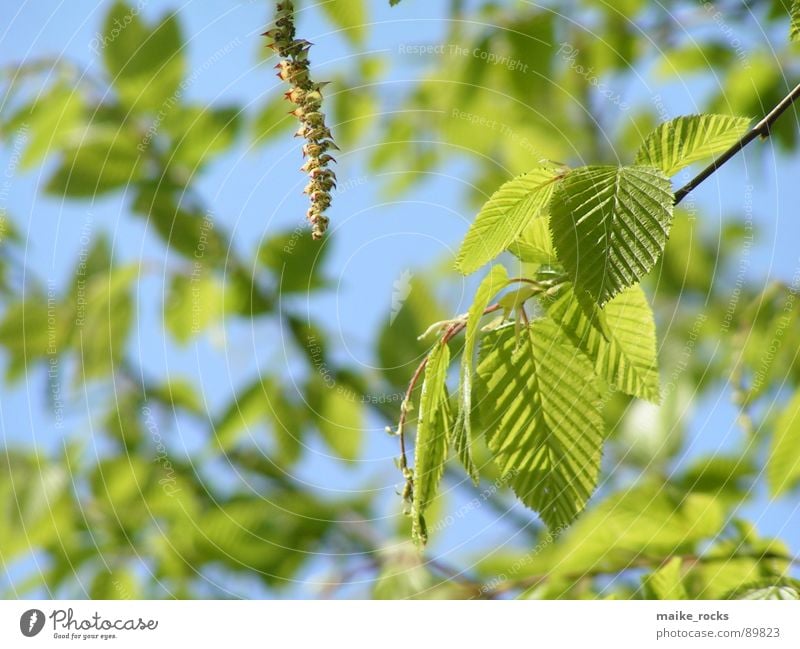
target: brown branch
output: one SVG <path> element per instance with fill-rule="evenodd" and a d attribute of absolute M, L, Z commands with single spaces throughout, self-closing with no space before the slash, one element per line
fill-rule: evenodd
<path fill-rule="evenodd" d="M 773 125 L 776 121 L 800 96 L 800 83 L 759 122 L 746 134 L 674 194 L 674 205 L 678 205 L 685 197 L 757 137 L 765 138 L 769 136 Z"/>

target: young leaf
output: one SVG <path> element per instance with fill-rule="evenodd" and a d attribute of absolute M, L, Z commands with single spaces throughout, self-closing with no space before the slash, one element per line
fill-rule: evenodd
<path fill-rule="evenodd" d="M 798 389 L 775 423 L 775 430 L 772 437 L 766 471 L 771 494 L 776 498 L 795 485 L 800 479 L 800 457 L 797 452 L 800 447 L 800 391 Z"/>
<path fill-rule="evenodd" d="M 683 168 L 727 149 L 744 135 L 748 128 L 751 119 L 725 115 L 706 114 L 680 117 L 661 124 L 646 138 L 637 153 L 635 163 L 639 165 L 650 165 L 661 169 L 667 176 L 671 176 Z"/>
<path fill-rule="evenodd" d="M 549 202 L 562 170 L 554 168 L 540 168 L 512 179 L 501 186 L 490 198 L 480 211 L 463 241 L 456 260 L 456 269 L 463 274 L 470 274 L 499 255 L 517 238 L 528 223 L 541 214 Z"/>
<path fill-rule="evenodd" d="M 121 1 L 117 1 L 111 6 L 105 20 L 102 40 L 92 41 L 89 47 L 97 53 L 100 47 L 108 75 L 120 98 L 127 107 L 155 110 L 169 110 L 180 97 L 179 87 L 186 68 L 185 52 L 177 14 L 169 15 L 151 29 L 142 19 L 140 13 Z"/>
<path fill-rule="evenodd" d="M 445 382 L 450 358 L 448 343 L 439 341 L 428 356 L 420 397 L 418 426 L 415 450 L 414 490 L 412 508 L 412 534 L 415 540 L 424 544 L 427 540 L 427 532 L 424 517 L 425 510 L 433 499 L 444 469 L 447 451 L 447 442 L 450 414 Z"/>
<path fill-rule="evenodd" d="M 645 581 L 646 585 L 652 590 L 653 595 L 659 600 L 684 600 L 689 598 L 683 583 L 681 573 L 682 562 L 680 557 L 673 557 L 664 565 L 647 577 Z"/>
<path fill-rule="evenodd" d="M 597 483 L 604 434 L 599 392 L 588 360 L 573 347 L 552 321 L 541 318 L 525 329 L 517 342 L 513 327 L 507 327 L 486 335 L 482 342 L 476 394 L 480 393 L 479 413 L 481 423 L 487 432 L 487 441 L 502 474 L 522 501 L 537 512 L 551 529 L 566 526 L 582 511 Z"/>
<path fill-rule="evenodd" d="M 591 166 L 574 170 L 560 183 L 553 196 L 550 207 L 550 225 L 559 259 L 571 277 L 577 291 L 586 293 L 601 306 L 622 290 L 637 283 L 654 265 L 664 250 L 673 215 L 673 196 L 670 183 L 664 174 L 655 168 L 638 166 L 623 167 L 607 166 Z"/>
<path fill-rule="evenodd" d="M 790 40 L 794 42 L 800 41 L 800 0 L 793 0 L 791 7 L 790 14 L 791 18 L 790 23 Z"/>
<path fill-rule="evenodd" d="M 453 444 L 457 454 L 473 482 L 477 485 L 479 481 L 478 470 L 473 460 L 471 447 L 472 439 L 471 425 L 473 357 L 478 336 L 481 318 L 492 297 L 507 283 L 508 277 L 504 267 L 496 264 L 480 284 L 468 313 L 465 332 L 465 340 L 462 358 L 459 391 L 459 410 L 453 433 Z"/>
<path fill-rule="evenodd" d="M 657 369 L 656 336 L 654 317 L 643 290 L 638 286 L 630 287 L 612 299 L 602 311 L 595 306 L 594 322 L 587 317 L 577 299 L 571 285 L 567 285 L 557 299 L 547 306 L 548 315 L 559 324 L 562 330 L 578 348 L 585 352 L 594 363 L 596 373 L 627 394 L 658 403 L 660 399 L 659 378 Z"/>

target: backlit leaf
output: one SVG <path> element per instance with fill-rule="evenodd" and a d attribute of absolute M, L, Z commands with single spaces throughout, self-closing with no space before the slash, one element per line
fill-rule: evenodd
<path fill-rule="evenodd" d="M 571 277 L 577 291 L 584 292 L 601 305 L 626 288 L 635 284 L 653 267 L 663 252 L 671 224 L 673 209 L 673 195 L 669 180 L 657 169 L 650 167 L 591 166 L 574 170 L 560 183 L 553 196 L 550 223 L 559 259 Z"/>

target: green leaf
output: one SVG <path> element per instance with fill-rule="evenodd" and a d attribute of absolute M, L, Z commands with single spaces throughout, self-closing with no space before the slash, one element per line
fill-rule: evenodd
<path fill-rule="evenodd" d="M 299 568 L 323 548 L 331 522 L 345 515 L 333 507 L 314 502 L 306 493 L 276 493 L 272 491 L 270 500 L 266 500 L 254 506 L 252 499 L 240 496 L 227 502 L 216 502 L 194 520 L 203 534 L 174 540 L 183 559 L 201 564 L 208 562 L 249 575 L 256 571 L 267 584 L 275 586 L 286 586 Z"/>
<path fill-rule="evenodd" d="M 419 404 L 419 415 L 415 451 L 414 485 L 412 509 L 412 535 L 415 540 L 423 544 L 427 542 L 427 532 L 424 516 L 425 511 L 433 499 L 444 470 L 444 466 L 447 454 L 447 441 L 450 415 L 448 398 L 445 384 L 450 357 L 448 344 L 439 340 L 429 355 L 425 369 Z"/>
<path fill-rule="evenodd" d="M 203 272 L 202 267 L 196 267 L 192 275 L 177 274 L 172 277 L 169 288 L 163 307 L 164 325 L 178 343 L 184 344 L 207 329 L 211 324 L 219 321 L 225 311 L 225 302 L 231 299 L 230 292 L 226 293 L 226 288 L 220 280 L 208 271 Z"/>
<path fill-rule="evenodd" d="M 78 198 L 91 197 L 121 188 L 141 178 L 143 169 L 140 152 L 137 148 L 138 142 L 133 132 L 127 129 L 118 130 L 98 129 L 85 137 L 81 144 L 66 150 L 62 163 L 47 183 L 46 191 L 54 195 Z"/>
<path fill-rule="evenodd" d="M 19 111 L 4 128 L 25 134 L 27 146 L 20 160 L 20 168 L 30 169 L 51 154 L 59 152 L 79 131 L 84 108 L 83 96 L 75 87 L 59 81 L 48 92 L 40 94 L 33 102 Z"/>
<path fill-rule="evenodd" d="M 775 430 L 772 437 L 766 470 L 768 482 L 772 496 L 777 497 L 789 490 L 800 480 L 800 455 L 798 451 L 800 447 L 800 390 L 797 390 L 775 423 Z"/>
<path fill-rule="evenodd" d="M 663 600 L 683 600 L 688 599 L 688 595 L 682 581 L 682 561 L 680 557 L 674 557 L 665 564 L 646 578 L 645 583 L 652 592 L 656 599 Z"/>
<path fill-rule="evenodd" d="M 583 509 L 597 483 L 604 434 L 599 393 L 591 365 L 568 341 L 553 322 L 542 318 L 526 328 L 517 341 L 511 326 L 486 335 L 482 342 L 476 394 L 480 394 L 479 409 L 480 420 L 487 433 L 487 441 L 504 478 L 510 481 L 515 492 L 526 505 L 537 511 L 551 530 L 568 526 Z"/>
<path fill-rule="evenodd" d="M 556 322 L 577 347 L 586 353 L 594 363 L 596 373 L 627 394 L 658 403 L 660 399 L 659 380 L 657 368 L 656 332 L 653 314 L 643 290 L 640 286 L 631 287 L 618 294 L 601 310 L 595 306 L 595 321 L 587 317 L 577 299 L 571 286 L 567 284 L 558 298 L 547 306 L 548 315 Z"/>
<path fill-rule="evenodd" d="M 547 219 L 539 218 L 532 221 L 524 229 L 519 237 L 509 246 L 508 250 L 523 262 L 535 264 L 553 264 L 557 259 L 555 249 L 552 242 L 552 237 Z"/>
<path fill-rule="evenodd" d="M 317 428 L 328 446 L 339 458 L 350 461 L 356 460 L 361 450 L 363 438 L 363 420 L 364 408 L 358 394 L 337 383 L 328 384 L 323 381 L 317 381 L 315 394 L 309 394 L 309 402 L 312 408 Z"/>
<path fill-rule="evenodd" d="M 100 570 L 94 577 L 91 583 L 88 594 L 90 598 L 107 600 L 118 599 L 138 599 L 143 597 L 141 586 L 135 574 L 132 570 L 125 568 L 112 571 Z"/>
<path fill-rule="evenodd" d="M 444 320 L 450 314 L 443 307 L 433 290 L 435 283 L 430 277 L 416 275 L 411 277 L 406 288 L 400 291 L 397 298 L 407 295 L 401 305 L 398 298 L 396 306 L 400 306 L 399 311 L 395 308 L 387 316 L 378 336 L 376 352 L 382 375 L 394 390 L 392 396 L 404 393 L 413 373 L 430 348 L 430 343 L 418 339 L 418 335 L 425 330 L 432 321 Z M 401 282 L 401 289 L 406 284 Z"/>
<path fill-rule="evenodd" d="M 504 266 L 496 265 L 490 271 L 478 288 L 473 302 L 469 310 L 465 330 L 465 340 L 462 358 L 459 391 L 459 411 L 453 431 L 453 444 L 457 454 L 470 477 L 477 486 L 479 482 L 479 473 L 472 456 L 472 433 L 471 428 L 473 360 L 482 316 L 492 297 L 507 284 L 508 277 Z"/>
<path fill-rule="evenodd" d="M 791 19 L 790 20 L 790 40 L 794 42 L 800 41 L 800 0 L 793 0 L 790 12 Z"/>
<path fill-rule="evenodd" d="M 251 127 L 252 131 L 251 137 L 255 144 L 263 144 L 283 133 L 289 131 L 295 123 L 293 117 L 289 114 L 287 101 L 283 94 L 276 94 L 268 99 L 260 108 L 253 120 Z"/>
<path fill-rule="evenodd" d="M 319 6 L 334 25 L 342 30 L 349 41 L 354 44 L 360 44 L 364 41 L 368 19 L 367 5 L 365 0 L 327 0 L 319 5 Z"/>
<path fill-rule="evenodd" d="M 8 360 L 5 374 L 6 380 L 10 382 L 21 377 L 24 373 L 30 370 L 32 364 L 46 357 L 55 358 L 64 351 L 63 347 L 71 332 L 73 323 L 72 312 L 57 301 L 48 302 L 48 295 L 34 290 L 25 293 L 27 299 L 13 302 L 7 307 L 0 322 L 0 343 L 7 353 Z"/>
<path fill-rule="evenodd" d="M 42 547 L 57 548 L 64 542 L 63 533 L 72 537 L 79 515 L 74 501 L 70 472 L 63 456 L 51 459 L 37 454 L 24 454 L 22 450 L 5 447 L 3 453 L 6 465 L 0 476 L 0 525 L 4 532 L 0 556 L 5 563 L 12 563 L 18 557 L 29 557 L 32 552 Z"/>
<path fill-rule="evenodd" d="M 670 183 L 663 173 L 652 167 L 591 166 L 574 170 L 559 185 L 552 198 L 550 225 L 559 259 L 571 277 L 578 292 L 584 292 L 601 306 L 625 288 L 636 284 L 654 266 L 664 250 L 673 215 L 673 196 Z"/>
<path fill-rule="evenodd" d="M 258 262 L 272 272 L 274 281 L 282 293 L 306 293 L 323 287 L 326 283 L 322 268 L 330 246 L 319 246 L 306 231 L 296 230 L 277 234 L 264 242 L 258 252 Z"/>
<path fill-rule="evenodd" d="M 342 81 L 337 84 L 331 98 L 331 104 L 335 115 L 336 133 L 336 141 L 347 147 L 356 143 L 368 130 L 380 113 L 380 108 L 377 97 L 370 86 L 364 85 L 350 85 Z"/>
<path fill-rule="evenodd" d="M 73 334 L 73 343 L 78 355 L 79 365 L 76 378 L 80 381 L 97 378 L 112 373 L 125 355 L 125 346 L 134 322 L 135 312 L 135 305 L 132 294 L 132 288 L 139 276 L 139 267 L 136 263 L 124 266 L 116 267 L 107 274 L 98 275 L 87 283 L 85 291 L 85 309 L 78 305 Z"/>
<path fill-rule="evenodd" d="M 501 186 L 490 198 L 482 208 L 468 231 L 457 256 L 456 267 L 462 274 L 472 273 L 504 251 L 521 233 L 528 224 L 545 210 L 561 173 L 561 169 L 547 168 L 540 168 L 512 179 Z"/>
<path fill-rule="evenodd" d="M 770 577 L 750 583 L 735 589 L 727 594 L 723 599 L 748 600 L 800 600 L 800 581 L 790 578 L 782 578 Z"/>
<path fill-rule="evenodd" d="M 221 450 L 228 451 L 247 438 L 258 438 L 262 423 L 270 423 L 276 453 L 270 453 L 270 458 L 276 457 L 284 466 L 297 460 L 301 454 L 303 430 L 307 423 L 307 403 L 300 406 L 294 402 L 281 383 L 269 376 L 258 376 L 242 388 L 238 389 L 213 426 L 214 442 Z"/>
<path fill-rule="evenodd" d="M 176 14 L 169 15 L 151 30 L 141 20 L 138 8 L 119 1 L 114 3 L 106 17 L 103 36 L 97 39 L 96 48 L 101 49 L 106 68 L 113 84 L 122 102 L 130 107 L 169 111 L 180 97 L 179 87 L 186 67 L 181 34 Z"/>
<path fill-rule="evenodd" d="M 191 175 L 197 172 L 198 168 L 229 148 L 233 143 L 240 126 L 240 113 L 238 108 L 213 108 L 197 106 L 182 108 L 174 119 L 170 119 L 164 126 L 172 134 L 173 144 L 168 156 L 170 165 L 178 164 Z"/>
<path fill-rule="evenodd" d="M 649 165 L 659 168 L 668 176 L 672 176 L 682 168 L 726 150 L 745 134 L 751 119 L 724 115 L 704 114 L 702 115 L 683 116 L 661 124 L 651 133 L 645 139 L 638 152 L 635 161 L 636 165 Z"/>
<path fill-rule="evenodd" d="M 167 246 L 170 254 L 180 254 L 192 261 L 192 273 L 206 273 L 212 268 L 225 268 L 230 254 L 226 235 L 212 212 L 204 211 L 187 200 L 185 188 L 168 186 L 160 181 L 140 182 L 133 203 L 133 208 L 136 212 L 146 216 L 148 224 Z M 235 271 L 227 267 L 229 281 L 235 277 Z"/>
<path fill-rule="evenodd" d="M 557 598 L 565 586 L 581 579 L 589 573 L 614 573 L 632 567 L 643 557 L 666 557 L 678 554 L 696 554 L 708 541 L 721 533 L 727 519 L 726 512 L 717 499 L 704 494 L 689 493 L 659 481 L 640 480 L 635 485 L 611 494 L 590 509 L 570 528 L 553 541 L 553 535 L 546 536 L 539 552 L 526 554 L 523 562 L 513 559 L 514 564 L 497 564 L 490 566 L 492 573 L 513 571 L 515 580 L 530 575 L 545 575 L 557 584 L 543 595 Z"/>

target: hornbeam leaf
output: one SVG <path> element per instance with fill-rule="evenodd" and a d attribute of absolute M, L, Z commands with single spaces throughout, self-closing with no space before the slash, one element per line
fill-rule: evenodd
<path fill-rule="evenodd" d="M 412 534 L 414 539 L 424 544 L 428 540 L 424 516 L 425 511 L 433 499 L 443 472 L 447 453 L 447 440 L 450 416 L 448 398 L 445 384 L 450 357 L 448 344 L 439 340 L 428 356 L 420 397 L 419 414 L 415 453 L 414 487 L 412 509 Z"/>
<path fill-rule="evenodd" d="M 488 444 L 504 478 L 509 481 L 515 493 L 528 506 L 537 511 L 551 530 L 570 524 L 583 509 L 597 483 L 604 434 L 599 393 L 592 367 L 586 358 L 575 349 L 551 320 L 541 318 L 525 329 L 517 342 L 513 327 L 506 327 L 486 335 L 482 340 L 476 395 L 480 394 L 479 411 L 480 421 L 486 430 Z"/>
<path fill-rule="evenodd" d="M 369 23 L 367 3 L 363 0 L 328 0 L 319 6 L 334 25 L 343 31 L 344 36 L 354 44 L 358 45 L 363 42 L 366 35 L 366 28 Z"/>
<path fill-rule="evenodd" d="M 456 269 L 463 274 L 470 274 L 499 255 L 515 240 L 532 220 L 541 215 L 549 202 L 557 182 L 564 173 L 562 169 L 554 168 L 539 168 L 508 181 L 496 191 L 482 208 L 466 235 L 456 259 Z"/>
<path fill-rule="evenodd" d="M 778 497 L 800 481 L 800 455 L 798 451 L 800 447 L 800 390 L 798 390 L 777 419 L 774 432 L 772 438 L 766 471 L 768 484 L 772 495 Z"/>
<path fill-rule="evenodd" d="M 509 247 L 510 252 L 523 262 L 538 264 L 552 264 L 557 260 L 547 219 L 539 218 L 534 220 L 524 228 L 520 235 Z"/>
<path fill-rule="evenodd" d="M 589 166 L 572 171 L 557 187 L 550 205 L 550 226 L 559 259 L 570 276 L 578 292 L 585 294 L 602 306 L 622 290 L 639 282 L 644 275 L 652 269 L 664 250 L 673 214 L 673 196 L 669 179 L 660 171 L 652 167 L 636 166 L 625 167 L 605 166 Z"/>
<path fill-rule="evenodd" d="M 595 306 L 595 320 L 589 320 L 577 299 L 571 285 L 567 284 L 557 298 L 547 306 L 548 314 L 577 347 L 586 353 L 594 363 L 596 373 L 627 394 L 659 403 L 660 399 L 659 378 L 657 369 L 656 330 L 652 311 L 640 286 L 631 287 L 616 296 L 601 310 Z"/>
<path fill-rule="evenodd" d="M 713 114 L 705 114 L 679 117 L 661 124 L 646 137 L 637 154 L 635 163 L 639 165 L 650 165 L 659 168 L 668 176 L 672 176 L 682 168 L 726 150 L 745 134 L 751 120 L 747 118 Z"/>
<path fill-rule="evenodd" d="M 479 481 L 478 471 L 472 456 L 472 434 L 471 427 L 473 358 L 483 313 L 492 297 L 506 285 L 508 276 L 504 267 L 496 264 L 480 284 L 468 313 L 465 332 L 465 341 L 462 357 L 459 391 L 459 410 L 453 432 L 453 444 L 457 454 L 473 482 L 477 485 Z"/>

